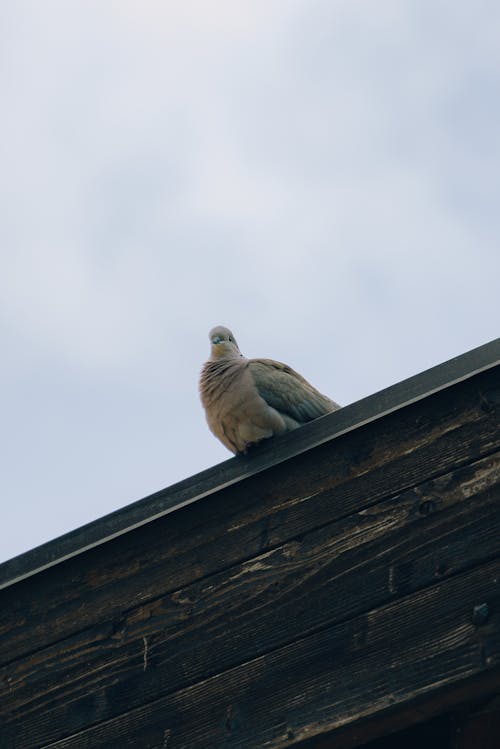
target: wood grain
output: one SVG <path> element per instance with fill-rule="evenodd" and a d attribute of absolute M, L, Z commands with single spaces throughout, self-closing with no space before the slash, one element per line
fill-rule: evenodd
<path fill-rule="evenodd" d="M 0 669 L 0 683 L 6 683 L 0 698 L 10 705 L 3 718 L 15 722 L 20 710 L 23 714 L 23 747 L 33 740 L 58 738 L 58 731 L 79 730 L 89 721 L 106 720 L 123 711 L 204 679 L 334 623 L 342 621 L 486 561 L 499 552 L 500 524 L 500 454 L 495 454 L 320 529 L 255 558 L 129 611 L 119 627 L 109 622 L 79 634 Z M 90 715 L 88 704 L 92 697 L 94 714 Z"/>
<path fill-rule="evenodd" d="M 500 384 L 500 373 L 495 370 L 478 376 L 351 433 L 234 486 L 225 489 L 193 507 L 188 507 L 57 566 L 1 592 L 0 665 L 105 620 L 120 620 L 125 610 L 271 549 L 314 528 L 363 509 L 380 500 L 500 449 L 499 408 L 484 409 L 484 392 Z"/>
<path fill-rule="evenodd" d="M 160 747 L 168 734 L 168 749 L 200 749 L 208 747 L 236 746 L 244 749 L 289 747 L 397 706 L 403 706 L 424 694 L 432 694 L 465 678 L 492 670 L 500 665 L 500 564 L 498 560 L 477 570 L 462 574 L 345 623 L 329 628 L 174 694 L 164 697 L 75 735 L 49 745 L 55 749 L 80 749 L 84 747 L 114 747 L 118 736 L 125 736 L 137 746 L 144 746 L 140 726 L 147 726 L 150 733 L 156 730 L 159 741 L 148 746 Z M 489 600 L 493 612 L 487 625 L 476 627 L 470 621 L 475 603 Z"/>

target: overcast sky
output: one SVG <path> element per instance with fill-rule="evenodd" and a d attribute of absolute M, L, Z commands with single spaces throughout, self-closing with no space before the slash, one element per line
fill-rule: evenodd
<path fill-rule="evenodd" d="M 491 1 L 361 0 L 4 0 L 0 6 L 0 198 L 1 488 L 0 559 L 7 558 L 230 457 L 207 429 L 197 392 L 198 373 L 209 352 L 208 329 L 219 323 L 232 328 L 246 356 L 269 356 L 289 363 L 329 396 L 345 405 L 500 335 L 500 3 Z"/>

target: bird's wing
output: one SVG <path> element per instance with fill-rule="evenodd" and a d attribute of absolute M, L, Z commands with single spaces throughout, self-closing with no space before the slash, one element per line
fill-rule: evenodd
<path fill-rule="evenodd" d="M 248 367 L 260 396 L 273 408 L 302 424 L 339 408 L 339 405 L 320 393 L 304 378 L 290 367 L 280 362 L 268 359 L 250 359 Z"/>

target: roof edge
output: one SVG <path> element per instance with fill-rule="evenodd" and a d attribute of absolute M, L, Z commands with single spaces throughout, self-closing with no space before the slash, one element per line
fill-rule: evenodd
<path fill-rule="evenodd" d="M 498 338 L 342 408 L 258 447 L 249 456 L 236 456 L 102 517 L 30 550 L 0 564 L 0 590 L 7 587 L 168 514 L 233 484 L 255 475 L 311 449 L 440 391 L 500 364 L 500 338 Z"/>

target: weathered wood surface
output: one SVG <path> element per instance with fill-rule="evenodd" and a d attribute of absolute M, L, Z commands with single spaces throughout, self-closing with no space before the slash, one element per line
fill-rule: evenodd
<path fill-rule="evenodd" d="M 340 732 L 336 733 L 334 745 L 336 749 L 350 749 L 355 746 L 365 749 L 422 749 L 427 746 L 431 749 L 499 749 L 500 741 L 500 698 L 483 698 L 477 691 L 478 680 L 471 679 L 463 684 L 467 704 L 449 711 L 446 705 L 453 704 L 457 705 L 457 692 L 446 691 L 443 695 L 424 704 L 421 700 L 413 706 L 413 711 L 398 710 L 398 720 L 404 719 L 402 731 L 390 726 L 393 731 L 387 734 L 378 732 L 378 738 L 372 741 L 366 723 L 357 736 L 357 744 L 350 741 L 346 744 L 338 742 Z M 315 749 L 333 749 L 331 740 L 313 742 Z M 499 684 L 497 675 L 496 682 L 490 682 L 490 690 Z M 308 749 L 307 744 L 301 744 L 301 749 Z M 454 702 L 449 701 L 450 693 L 454 698 Z M 431 718 L 425 719 L 426 712 Z M 476 691 L 476 696 L 469 702 Z M 351 731 L 350 739 L 354 737 Z"/>
<path fill-rule="evenodd" d="M 493 673 L 500 665 L 499 587 L 500 571 L 500 433 L 498 427 L 499 371 L 489 371 L 427 398 L 203 500 L 4 590 L 0 595 L 2 609 L 0 635 L 0 746 L 10 749 L 44 746 L 273 747 L 290 746 L 410 702 L 420 695 L 452 687 L 467 679 Z M 485 623 L 472 623 L 472 609 L 486 601 L 491 612 Z"/>
<path fill-rule="evenodd" d="M 469 747 L 457 746 L 457 735 L 467 716 L 475 713 L 478 705 L 491 703 L 491 694 L 498 695 L 500 688 L 500 669 L 496 668 L 486 674 L 482 672 L 472 677 L 458 681 L 452 685 L 448 683 L 441 689 L 434 689 L 424 692 L 404 705 L 396 702 L 392 707 L 353 723 L 347 723 L 344 727 L 300 743 L 300 749 L 421 749 L 425 747 L 443 749 L 498 749 L 498 745 L 492 746 L 473 743 Z"/>
<path fill-rule="evenodd" d="M 104 623 L 2 668 L 0 675 L 8 682 L 10 711 L 13 721 L 22 709 L 24 717 L 22 730 L 14 729 L 22 746 L 28 746 L 30 740 L 51 739 L 58 726 L 77 731 L 86 726 L 88 694 L 97 695 L 96 716 L 101 720 L 154 699 L 172 689 L 187 686 L 335 622 L 341 621 L 490 559 L 498 551 L 500 534 L 499 490 L 500 484 L 500 458 L 498 453 L 476 463 L 430 481 L 396 497 L 279 546 L 250 560 L 129 611 L 119 626 Z M 48 673 L 50 690 L 46 693 Z"/>
<path fill-rule="evenodd" d="M 0 664 L 107 619 L 119 619 L 123 611 L 168 591 L 173 591 L 201 577 L 254 556 L 314 528 L 363 509 L 381 499 L 400 492 L 432 476 L 439 475 L 499 449 L 498 409 L 485 398 L 500 387 L 500 376 L 497 370 L 484 374 L 338 438 L 334 443 L 325 445 L 209 497 L 195 507 L 188 507 L 65 562 L 60 569 L 54 567 L 1 592 Z"/>
<path fill-rule="evenodd" d="M 100 746 L 118 746 L 125 736 L 132 746 L 142 746 L 144 726 L 149 733 L 148 746 L 161 747 L 168 736 L 168 746 L 197 749 L 230 745 L 251 749 L 255 747 L 285 747 L 392 706 L 397 702 L 404 704 L 430 689 L 446 685 L 500 665 L 500 564 L 498 560 L 479 569 L 448 579 L 393 603 L 316 633 L 189 687 L 146 704 L 52 745 L 66 749 Z M 488 622 L 481 626 L 472 624 L 473 607 L 487 599 L 493 611 Z"/>

